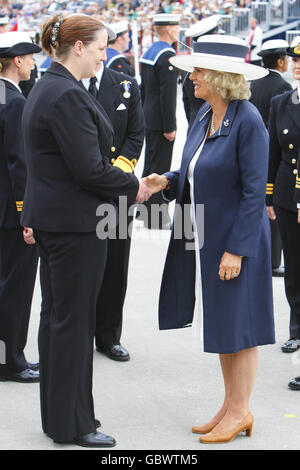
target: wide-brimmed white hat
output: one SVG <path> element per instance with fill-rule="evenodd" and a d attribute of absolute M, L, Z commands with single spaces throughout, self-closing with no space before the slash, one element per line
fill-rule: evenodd
<path fill-rule="evenodd" d="M 262 67 L 250 64 L 245 62 L 245 57 L 249 49 L 244 40 L 236 37 L 225 35 L 206 35 L 199 38 L 193 45 L 193 53 L 188 55 L 177 55 L 169 59 L 170 63 L 178 68 L 191 73 L 195 67 L 244 75 L 246 80 L 253 80 L 261 78 L 269 74 L 268 70 Z"/>
<path fill-rule="evenodd" d="M 29 34 L 25 32 L 17 31 L 12 32 L 8 32 L 0 34 L 0 58 L 9 58 L 19 56 L 23 56 L 29 54 L 37 53 L 41 51 L 41 48 L 33 43 L 31 38 Z"/>

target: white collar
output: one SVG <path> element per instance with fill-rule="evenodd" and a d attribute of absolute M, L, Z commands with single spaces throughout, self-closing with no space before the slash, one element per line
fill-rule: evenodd
<path fill-rule="evenodd" d="M 104 65 L 102 65 L 99 71 L 95 75 L 97 79 L 96 83 L 96 87 L 98 91 L 99 90 L 101 81 L 103 74 L 104 69 Z M 87 90 L 88 90 L 90 83 L 90 78 L 85 78 L 81 80 L 83 81 L 82 82 Z"/>
<path fill-rule="evenodd" d="M 7 77 L 0 76 L 1 79 L 4 80 L 5 80 L 13 84 L 18 90 L 22 95 L 22 91 L 19 86 L 18 83 L 15 82 L 10 79 L 6 78 Z"/>
<path fill-rule="evenodd" d="M 269 71 L 275 72 L 279 74 L 281 76 L 283 76 L 283 74 L 279 71 L 275 69 L 269 69 Z"/>

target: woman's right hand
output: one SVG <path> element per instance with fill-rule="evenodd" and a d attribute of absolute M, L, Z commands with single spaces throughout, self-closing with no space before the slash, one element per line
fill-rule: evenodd
<path fill-rule="evenodd" d="M 274 208 L 274 206 L 267 206 L 267 212 L 270 220 L 276 220 L 276 214 Z"/>
<path fill-rule="evenodd" d="M 152 174 L 142 179 L 142 181 L 146 184 L 148 188 L 151 192 L 153 194 L 157 193 L 162 190 L 166 189 L 167 185 L 168 186 L 169 182 L 168 178 L 164 175 L 159 175 L 155 173 Z"/>

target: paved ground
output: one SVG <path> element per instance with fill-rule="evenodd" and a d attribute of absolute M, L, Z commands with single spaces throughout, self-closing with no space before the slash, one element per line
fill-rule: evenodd
<path fill-rule="evenodd" d="M 149 231 L 136 224 L 130 262 L 128 291 L 124 314 L 125 319 L 122 341 L 131 353 L 131 361 L 127 363 L 117 363 L 95 352 L 94 361 L 94 397 L 96 416 L 102 421 L 102 431 L 117 438 L 117 451 L 142 449 L 151 450 L 197 450 L 228 449 L 232 450 L 277 449 L 300 449 L 300 393 L 291 391 L 287 387 L 288 380 L 300 373 L 300 354 L 287 355 L 280 352 L 280 346 L 288 337 L 289 311 L 285 297 L 282 279 L 274 279 L 274 299 L 276 323 L 276 345 L 260 347 L 260 363 L 251 406 L 254 417 L 253 435 L 251 439 L 241 436 L 228 445 L 207 446 L 200 444 L 197 436 L 191 433 L 191 426 L 209 420 L 221 404 L 223 395 L 222 379 L 217 355 L 203 353 L 201 343 L 192 337 L 190 329 L 160 332 L 157 323 L 157 304 L 162 270 L 170 231 Z M 25 385 L 3 381 L 0 385 L 0 449 L 78 449 L 78 447 L 56 445 L 41 432 L 39 398 L 39 386 L 35 384 Z M 32 317 L 26 351 L 28 360 L 37 361 L 37 333 L 39 318 L 40 295 L 39 284 L 37 280 L 32 311 Z M 178 112 L 179 129 L 174 156 L 173 167 L 177 168 L 186 130 L 186 125 L 180 98 Z M 142 159 L 136 171 L 140 174 L 142 166 Z"/>

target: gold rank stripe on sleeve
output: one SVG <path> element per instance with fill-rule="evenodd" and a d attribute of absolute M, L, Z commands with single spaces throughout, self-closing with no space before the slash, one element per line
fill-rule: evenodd
<path fill-rule="evenodd" d="M 267 183 L 266 190 L 266 194 L 268 195 L 272 195 L 274 191 L 274 184 L 272 183 Z"/>
<path fill-rule="evenodd" d="M 23 201 L 16 201 L 16 208 L 18 212 L 21 212 L 23 207 Z"/>

